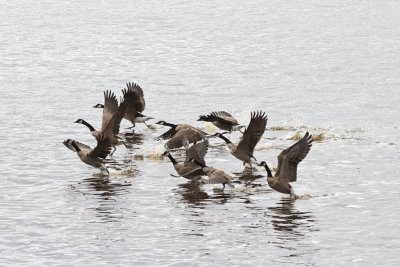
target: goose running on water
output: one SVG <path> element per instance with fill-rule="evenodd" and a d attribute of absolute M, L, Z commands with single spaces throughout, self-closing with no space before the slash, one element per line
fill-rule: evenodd
<path fill-rule="evenodd" d="M 267 181 L 270 187 L 278 192 L 286 194 L 290 194 L 290 199 L 296 198 L 292 186 L 288 183 L 297 181 L 297 167 L 300 162 L 307 156 L 311 148 L 313 140 L 312 139 L 312 135 L 310 135 L 307 131 L 303 138 L 290 147 L 285 149 L 279 154 L 278 159 L 278 165 L 277 170 L 274 177 L 269 167 L 265 161 L 262 161 L 258 166 L 264 166 L 268 174 Z"/>

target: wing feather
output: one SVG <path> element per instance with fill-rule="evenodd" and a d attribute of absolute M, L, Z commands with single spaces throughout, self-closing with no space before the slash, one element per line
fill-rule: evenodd
<path fill-rule="evenodd" d="M 267 123 L 267 117 L 264 112 L 258 111 L 256 112 L 252 112 L 251 114 L 251 118 L 250 122 L 243 135 L 241 140 L 237 146 L 237 149 L 249 155 L 253 155 L 253 152 L 256 145 L 260 140 L 265 131 Z"/>
<path fill-rule="evenodd" d="M 233 126 L 238 125 L 238 123 L 236 119 L 229 113 L 224 111 L 215 111 L 217 112 L 212 112 L 208 115 L 201 115 L 199 116 L 199 120 L 211 122 L 217 122 L 222 123 Z"/>
<path fill-rule="evenodd" d="M 133 102 L 130 102 L 131 106 L 132 108 L 133 106 L 135 110 L 139 112 L 143 112 L 145 108 L 145 103 L 143 90 L 142 89 L 138 84 L 134 83 L 127 83 L 127 89 L 123 89 L 123 93 L 125 94 L 127 92 L 132 92 L 134 93 L 134 97 L 130 100 Z"/>
<path fill-rule="evenodd" d="M 102 119 L 102 123 L 101 130 L 104 130 L 108 123 L 116 112 L 117 112 L 118 106 L 118 101 L 114 93 L 109 90 L 105 91 L 104 92 L 104 105 Z"/>
<path fill-rule="evenodd" d="M 90 147 L 90 146 L 84 144 L 77 141 L 75 141 L 71 139 L 68 139 L 63 142 L 63 143 L 66 147 L 75 152 L 77 152 L 75 148 L 72 146 L 71 142 L 74 141 L 77 146 L 78 146 L 80 150 L 89 152 L 93 150 Z"/>
<path fill-rule="evenodd" d="M 201 165 L 201 166 L 205 166 L 205 163 L 204 158 L 208 150 L 209 143 L 208 140 L 203 140 L 205 141 L 199 142 L 191 146 L 186 152 L 186 158 L 185 162 L 193 161 Z"/>

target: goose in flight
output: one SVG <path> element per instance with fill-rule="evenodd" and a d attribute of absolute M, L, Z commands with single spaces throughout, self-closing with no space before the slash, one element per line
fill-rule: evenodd
<path fill-rule="evenodd" d="M 303 138 L 290 147 L 285 149 L 279 154 L 278 159 L 278 165 L 277 170 L 274 176 L 272 174 L 270 169 L 265 161 L 262 161 L 258 166 L 264 166 L 268 174 L 267 181 L 270 187 L 275 190 L 282 193 L 286 194 L 290 194 L 291 199 L 295 197 L 295 195 L 292 186 L 288 183 L 297 181 L 297 167 L 300 162 L 306 157 L 310 150 L 313 142 L 312 137 L 307 131 Z"/>
<path fill-rule="evenodd" d="M 93 149 L 86 145 L 74 140 L 68 139 L 63 142 L 64 145 L 71 150 L 77 153 L 81 161 L 89 165 L 100 169 L 103 174 L 103 172 L 109 173 L 102 159 L 106 158 L 108 154 L 109 154 L 111 150 L 111 146 L 104 136 L 104 135 L 100 134 L 96 136 L 97 146 Z"/>
<path fill-rule="evenodd" d="M 217 127 L 222 130 L 228 131 L 231 132 L 237 130 L 239 130 L 245 126 L 239 124 L 236 118 L 233 117 L 230 113 L 223 111 L 218 111 L 216 112 L 212 112 L 208 115 L 200 115 L 198 120 L 196 121 L 205 121 L 210 122 Z"/>
<path fill-rule="evenodd" d="M 251 112 L 251 119 L 247 128 L 246 128 L 240 141 L 237 145 L 233 144 L 230 140 L 220 133 L 213 135 L 219 137 L 224 140 L 229 149 L 231 154 L 243 162 L 243 164 L 247 163 L 251 165 L 251 159 L 256 159 L 253 155 L 254 149 L 256 145 L 259 141 L 265 131 L 267 123 L 267 117 L 264 112 L 259 111 L 257 112 Z"/>

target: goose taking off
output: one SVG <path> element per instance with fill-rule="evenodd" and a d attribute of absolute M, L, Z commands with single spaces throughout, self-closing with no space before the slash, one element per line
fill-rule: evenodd
<path fill-rule="evenodd" d="M 202 179 L 201 182 L 205 184 L 217 184 L 222 183 L 224 189 L 226 184 L 227 184 L 231 187 L 235 187 L 231 184 L 231 182 L 233 179 L 233 177 L 229 175 L 222 170 L 211 167 L 204 166 L 202 169 L 204 172 L 207 177 L 208 175 L 208 179 Z"/>
<path fill-rule="evenodd" d="M 264 166 L 268 174 L 267 181 L 270 187 L 275 190 L 282 193 L 286 194 L 290 194 L 291 199 L 295 196 L 292 186 L 288 183 L 297 181 L 297 167 L 300 162 L 306 157 L 310 150 L 312 145 L 312 135 L 306 132 L 305 136 L 300 140 L 296 143 L 288 148 L 284 149 L 278 156 L 278 165 L 277 170 L 274 176 L 273 176 L 266 162 L 262 161 L 258 166 Z"/>
<path fill-rule="evenodd" d="M 259 111 L 259 112 L 251 112 L 251 118 L 250 122 L 248 126 L 245 130 L 243 134 L 242 138 L 238 144 L 238 145 L 233 144 L 231 141 L 220 133 L 215 134 L 214 136 L 217 136 L 224 140 L 229 149 L 231 154 L 243 162 L 243 164 L 247 163 L 251 165 L 251 159 L 255 159 L 253 155 L 254 149 L 256 145 L 259 141 L 265 131 L 267 123 L 267 117 L 264 112 Z"/>
<path fill-rule="evenodd" d="M 229 113 L 224 111 L 218 111 L 216 112 L 212 112 L 208 115 L 200 115 L 198 120 L 196 121 L 205 121 L 210 122 L 214 125 L 220 129 L 231 132 L 237 130 L 239 130 L 244 127 L 243 125 L 239 125 L 238 121 Z"/>
<path fill-rule="evenodd" d="M 144 123 L 148 127 L 150 126 L 145 123 L 149 120 L 154 118 L 145 115 L 141 113 L 145 108 L 145 103 L 144 96 L 142 88 L 138 85 L 134 83 L 127 83 L 127 89 L 121 89 L 124 95 L 131 91 L 132 96 L 128 104 L 128 107 L 124 116 L 124 118 L 130 121 L 134 125 L 130 128 L 134 128 L 136 123 Z M 96 104 L 93 108 L 103 108 L 106 106 L 102 104 Z M 118 107 L 118 101 L 117 104 Z"/>
<path fill-rule="evenodd" d="M 131 99 L 125 115 L 124 118 L 128 120 L 132 123 L 133 127 L 135 127 L 135 123 L 144 123 L 148 128 L 149 126 L 145 123 L 148 119 L 149 120 L 154 118 L 146 116 L 141 113 L 142 112 L 143 112 L 145 108 L 145 103 L 144 94 L 142 89 L 138 84 L 134 83 L 126 83 L 127 89 L 123 89 L 122 91 L 124 95 L 129 92 L 133 92 L 133 96 Z"/>
<path fill-rule="evenodd" d="M 124 92 L 124 99 L 118 108 L 118 102 L 115 96 L 115 94 L 110 91 L 105 91 L 104 94 L 105 102 L 103 111 L 102 122 L 101 130 L 97 130 L 90 124 L 81 118 L 74 122 L 77 123 L 82 124 L 88 127 L 91 133 L 95 138 L 101 134 L 103 134 L 105 139 L 114 147 L 114 151 L 110 152 L 111 156 L 115 151 L 115 147 L 118 143 L 118 135 L 120 128 L 120 123 L 125 114 L 127 108 L 129 107 L 130 103 L 134 97 L 134 94 L 131 92 Z"/>
<path fill-rule="evenodd" d="M 97 146 L 93 149 L 86 145 L 81 143 L 74 140 L 68 139 L 63 142 L 64 145 L 71 150 L 77 153 L 82 162 L 87 164 L 96 168 L 100 168 L 101 172 L 105 171 L 107 174 L 109 173 L 105 165 L 102 160 L 107 157 L 111 150 L 111 146 L 103 135 L 101 134 L 96 136 Z"/>
<path fill-rule="evenodd" d="M 186 149 L 186 158 L 184 162 L 180 163 L 177 162 L 170 153 L 169 151 L 164 152 L 163 155 L 168 157 L 171 161 L 177 173 L 181 176 L 188 179 L 194 180 L 198 179 L 205 174 L 202 169 L 205 164 L 204 158 L 208 150 L 208 140 L 205 140 L 189 147 L 189 143 L 186 139 L 185 145 Z"/>

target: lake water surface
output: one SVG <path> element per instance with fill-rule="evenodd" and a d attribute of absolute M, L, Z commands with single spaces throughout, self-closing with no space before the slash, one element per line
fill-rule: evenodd
<path fill-rule="evenodd" d="M 396 1 L 183 1 L 79 1 L 3 1 L 0 7 L 0 108 L 0 149 L 0 266 L 398 266 L 400 262 L 400 207 L 399 135 L 400 95 L 400 4 Z M 244 170 L 241 162 L 229 154 L 222 141 L 213 139 L 206 160 L 208 164 L 231 173 L 240 184 L 221 192 L 220 185 L 195 186 L 183 178 L 170 176 L 176 173 L 168 159 L 162 159 L 163 142 L 153 139 L 168 129 L 157 125 L 148 129 L 143 125 L 137 125 L 131 150 L 120 145 L 114 155 L 110 178 L 106 180 L 62 144 L 63 139 L 72 138 L 94 147 L 95 143 L 87 128 L 73 123 L 79 117 L 100 127 L 101 111 L 91 107 L 103 101 L 103 90 L 113 90 L 119 97 L 126 82 L 136 82 L 144 88 L 147 115 L 170 122 L 192 124 L 212 133 L 215 129 L 210 125 L 196 121 L 199 115 L 219 110 L 229 111 L 243 124 L 249 123 L 251 111 L 264 110 L 269 116 L 267 130 L 254 152 L 256 157 L 276 167 L 279 152 L 295 142 L 296 136 L 307 131 L 318 137 L 306 159 L 298 167 L 298 183 L 293 183 L 294 191 L 302 197 L 293 201 L 267 187 L 265 170 L 258 168 L 250 174 Z M 235 143 L 241 138 L 238 132 L 230 136 Z M 124 120 L 121 128 L 125 132 L 129 124 Z"/>

